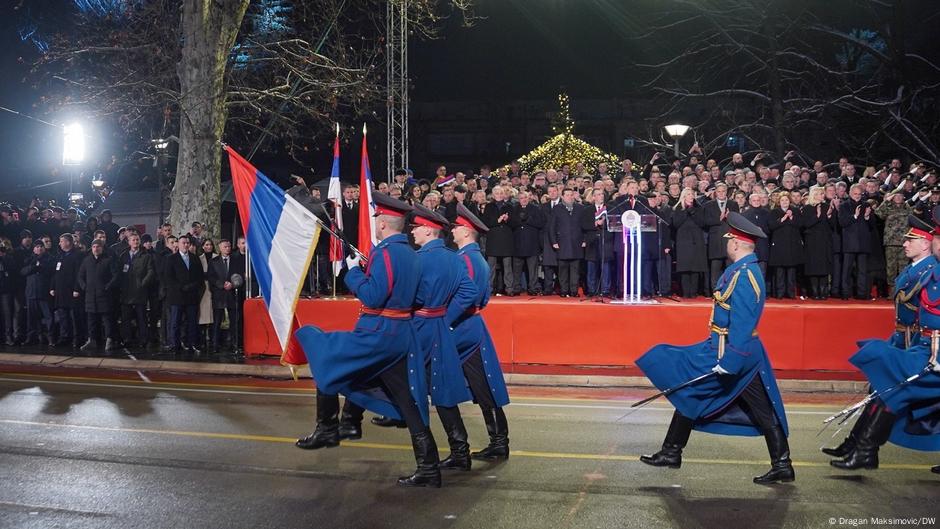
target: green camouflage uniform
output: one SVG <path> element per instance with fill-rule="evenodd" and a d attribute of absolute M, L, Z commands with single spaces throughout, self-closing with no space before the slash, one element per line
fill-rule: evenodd
<path fill-rule="evenodd" d="M 893 201 L 887 198 L 875 210 L 876 215 L 884 221 L 884 233 L 883 242 L 885 250 L 887 280 L 890 291 L 894 293 L 895 279 L 909 262 L 903 251 L 904 236 L 908 230 L 908 216 L 913 213 L 913 209 L 906 201 L 897 206 Z"/>

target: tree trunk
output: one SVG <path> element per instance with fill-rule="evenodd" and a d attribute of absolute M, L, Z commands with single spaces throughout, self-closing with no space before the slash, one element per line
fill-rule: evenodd
<path fill-rule="evenodd" d="M 778 61 L 778 46 L 776 29 L 773 23 L 767 22 L 764 32 L 768 40 L 768 84 L 771 103 L 771 112 L 774 134 L 774 148 L 777 159 L 782 160 L 788 150 L 786 144 L 786 118 L 783 103 L 783 94 Z"/>
<path fill-rule="evenodd" d="M 250 0 L 184 0 L 180 25 L 183 42 L 180 62 L 177 67 L 181 93 L 180 105 L 181 117 L 179 155 L 169 220 L 177 233 L 187 233 L 193 221 L 204 222 L 208 237 L 217 238 L 220 234 L 220 199 L 221 141 L 226 121 L 226 80 L 225 75 L 228 58 Z"/>

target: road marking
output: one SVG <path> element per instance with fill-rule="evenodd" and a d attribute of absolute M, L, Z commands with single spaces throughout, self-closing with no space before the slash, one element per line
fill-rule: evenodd
<path fill-rule="evenodd" d="M 199 438 L 286 444 L 295 442 L 296 438 L 273 436 L 212 432 L 183 431 L 112 427 L 0 419 L 0 424 L 53 428 L 116 432 L 134 434 L 147 434 Z M 639 456 L 623 454 L 598 454 L 512 450 L 511 455 L 515 457 L 549 459 L 588 460 L 633 462 L 639 462 Z M 342 441 L 341 446 L 349 448 L 360 448 L 401 451 L 412 451 L 412 446 L 406 445 L 352 441 Z M 767 460 L 728 460 L 683 458 L 683 463 L 718 465 L 752 465 L 767 466 Z M 930 470 L 931 464 L 881 464 L 878 468 L 893 470 Z M 813 468 L 830 468 L 828 463 L 802 461 L 793 461 L 794 466 Z"/>
<path fill-rule="evenodd" d="M 189 385 L 179 388 L 177 383 L 150 382 L 146 377 L 144 382 L 123 379 L 121 384 L 107 383 L 81 382 L 68 380 L 51 379 L 37 379 L 18 377 L 0 376 L 0 382 L 12 382 L 90 387 L 116 388 L 153 391 L 155 390 L 200 393 L 274 397 L 296 397 L 309 398 L 315 396 L 315 391 L 279 392 L 261 390 L 257 391 L 246 391 L 223 389 L 208 389 L 204 386 L 200 387 L 190 387 L 195 385 Z M 534 399 L 527 397 L 515 397 L 516 401 L 510 404 L 509 407 L 549 408 L 598 410 L 608 410 L 621 412 L 633 410 L 639 412 L 643 411 L 672 412 L 674 408 L 648 406 L 636 409 L 625 405 L 635 401 L 615 401 L 623 402 L 625 406 L 610 406 L 583 404 L 563 404 L 520 402 L 518 400 L 526 401 Z M 838 411 L 830 405 L 826 411 L 796 411 L 793 409 L 806 407 L 817 408 L 821 406 L 814 404 L 786 404 L 787 415 L 823 415 L 828 416 Z M 573 398 L 566 402 L 582 400 Z M 594 403 L 595 400 L 583 399 Z"/>

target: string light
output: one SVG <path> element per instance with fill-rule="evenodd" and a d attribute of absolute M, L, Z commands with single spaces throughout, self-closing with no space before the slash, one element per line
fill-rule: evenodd
<path fill-rule="evenodd" d="M 566 163 L 573 166 L 580 162 L 584 164 L 585 169 L 591 171 L 600 163 L 605 162 L 612 168 L 617 167 L 620 162 L 617 156 L 606 152 L 578 138 L 573 135 L 574 122 L 570 115 L 569 96 L 563 92 L 558 97 L 559 111 L 552 121 L 552 128 L 554 136 L 519 159 L 522 170 L 529 171 L 536 169 L 559 168 Z"/>

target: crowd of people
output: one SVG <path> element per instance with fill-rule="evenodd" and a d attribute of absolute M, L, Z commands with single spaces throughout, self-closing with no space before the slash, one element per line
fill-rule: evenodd
<path fill-rule="evenodd" d="M 407 170 L 398 171 L 392 183 L 381 182 L 375 190 L 412 204 L 420 203 L 453 221 L 460 201 L 487 223 L 489 231 L 481 242 L 492 271 L 491 286 L 494 295 L 622 296 L 624 256 L 631 252 L 617 221 L 625 211 L 635 210 L 642 220 L 642 296 L 709 296 L 726 262 L 722 237 L 727 231 L 727 213 L 737 210 L 769 235 L 757 248 L 758 262 L 767 279 L 767 291 L 772 298 L 807 299 L 888 297 L 899 270 L 906 264 L 902 247 L 909 213 L 929 220 L 932 207 L 940 203 L 937 171 L 921 161 L 905 166 L 898 157 L 880 166 L 857 166 L 844 157 L 833 163 L 803 159 L 792 151 L 776 162 L 763 152 L 748 160 L 740 153 L 722 162 L 705 157 L 697 145 L 684 157 L 668 160 L 656 153 L 643 167 L 625 159 L 620 167 L 572 165 L 524 171 L 518 161 L 494 171 L 484 164 L 478 173 L 449 172 L 443 165 L 431 179 L 417 179 Z M 346 185 L 341 209 L 349 240 L 356 241 L 359 190 L 356 185 Z M 328 244 L 318 247 L 319 289 L 328 292 Z"/>
<path fill-rule="evenodd" d="M 131 226 L 122 227 L 113 222 L 109 209 L 82 220 L 77 210 L 32 203 L 25 211 L 9 204 L 0 205 L 0 340 L 7 345 L 45 345 L 79 350 L 89 354 L 161 346 L 167 353 L 197 355 L 206 350 L 213 352 L 237 352 L 240 347 L 240 319 L 246 263 L 244 239 L 214 241 L 203 236 L 203 226 L 196 221 L 185 235 L 175 236 L 172 224 L 162 224 L 156 238 Z"/>
<path fill-rule="evenodd" d="M 765 273 L 769 297 L 815 299 L 888 297 L 895 277 L 907 262 L 902 246 L 909 214 L 930 221 L 931 209 L 940 202 L 937 171 L 921 161 L 906 165 L 897 157 L 880 166 L 857 166 L 844 157 L 833 163 L 805 160 L 791 152 L 778 162 L 761 152 L 749 159 L 738 153 L 723 162 L 708 158 L 695 145 L 688 156 L 668 160 L 656 153 L 643 167 L 626 158 L 619 167 L 572 165 L 525 171 L 517 161 L 499 169 L 449 173 L 442 165 L 431 179 L 416 179 L 410 171 L 398 170 L 392 182 L 380 182 L 374 190 L 411 204 L 419 203 L 454 222 L 461 202 L 490 228 L 480 242 L 491 270 L 490 284 L 493 295 L 621 296 L 625 262 L 634 262 L 617 221 L 624 212 L 633 210 L 642 218 L 640 264 L 643 296 L 709 296 L 726 264 L 723 241 L 729 212 L 739 212 L 769 235 L 757 244 L 758 265 Z M 205 237 L 202 224 L 194 223 L 185 235 L 174 235 L 173 225 L 163 224 L 155 236 L 115 224 L 108 209 L 94 215 L 37 201 L 24 208 L 0 204 L 0 340 L 8 345 L 43 343 L 92 351 L 157 345 L 178 353 L 239 348 L 239 316 L 245 295 L 246 247 L 244 239 L 214 241 Z M 304 290 L 312 294 L 343 290 L 342 278 L 334 282 L 329 259 L 329 238 L 321 236 Z M 339 205 L 347 241 L 358 241 L 359 187 L 346 184 Z M 298 185 L 288 192 L 310 199 L 311 209 L 325 220 L 336 210 L 315 188 Z"/>

